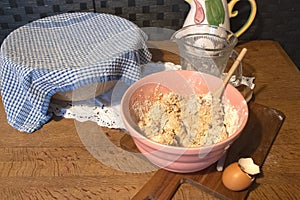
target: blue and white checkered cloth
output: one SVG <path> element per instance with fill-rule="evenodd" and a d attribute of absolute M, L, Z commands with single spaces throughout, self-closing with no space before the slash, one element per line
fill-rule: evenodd
<path fill-rule="evenodd" d="M 139 79 L 141 71 L 140 65 L 148 62 L 152 58 L 145 43 L 147 36 L 135 25 L 127 20 L 113 15 L 94 13 L 67 13 L 38 20 L 28 24 L 12 32 L 4 41 L 1 47 L 0 60 L 0 84 L 2 99 L 7 116 L 8 123 L 20 131 L 30 133 L 41 128 L 53 116 L 48 111 L 50 100 L 53 95 L 58 92 L 63 92 L 76 89 L 83 86 L 97 82 L 104 82 L 112 80 L 121 80 L 130 84 Z"/>

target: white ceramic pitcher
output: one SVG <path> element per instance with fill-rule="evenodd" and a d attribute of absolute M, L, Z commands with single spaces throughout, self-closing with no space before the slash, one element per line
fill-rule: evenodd
<path fill-rule="evenodd" d="M 226 0 L 184 0 L 190 4 L 190 10 L 184 23 L 184 27 L 189 25 L 198 24 L 208 24 L 222 27 L 230 31 L 230 18 L 238 16 L 238 11 L 233 11 L 234 5 L 240 0 L 231 0 L 228 4 Z M 251 7 L 251 11 L 247 21 L 235 34 L 238 37 L 244 33 L 250 26 L 254 20 L 257 10 L 256 4 L 255 0 L 248 0 Z"/>

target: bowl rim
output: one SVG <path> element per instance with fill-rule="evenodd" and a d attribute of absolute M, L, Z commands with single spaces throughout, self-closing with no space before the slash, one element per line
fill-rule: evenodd
<path fill-rule="evenodd" d="M 191 151 L 191 154 L 194 150 L 199 152 L 199 150 L 203 151 L 219 147 L 224 147 L 224 144 L 226 144 L 226 147 L 235 141 L 233 140 L 238 137 L 246 125 L 249 117 L 249 112 L 248 105 L 245 99 L 241 93 L 232 85 L 228 84 L 225 90 L 232 89 L 243 101 L 240 103 L 246 106 L 243 106 L 245 118 L 238 129 L 234 133 L 224 140 L 221 141 L 214 144 L 202 146 L 190 147 L 176 146 L 168 145 L 156 142 L 148 138 L 138 131 L 140 128 L 131 118 L 127 118 L 125 112 L 129 113 L 129 101 L 132 94 L 138 89 L 144 85 L 156 83 L 156 84 L 160 84 L 150 80 L 154 77 L 158 76 L 167 75 L 175 72 L 180 74 L 184 73 L 199 74 L 205 78 L 211 78 L 217 80 L 222 83 L 221 79 L 215 76 L 201 72 L 197 71 L 187 70 L 171 70 L 169 71 L 163 71 L 152 74 L 142 78 L 137 81 L 130 86 L 125 92 L 122 98 L 121 103 L 121 110 L 120 114 L 124 124 L 127 129 L 127 124 L 134 125 L 130 127 L 134 132 L 126 131 L 133 137 L 138 138 L 150 143 L 160 148 L 167 148 L 172 149 L 178 151 Z"/>

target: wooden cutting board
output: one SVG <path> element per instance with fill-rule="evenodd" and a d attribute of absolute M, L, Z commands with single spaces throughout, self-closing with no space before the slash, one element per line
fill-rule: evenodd
<path fill-rule="evenodd" d="M 249 118 L 246 126 L 241 135 L 232 145 L 229 150 L 226 158 L 224 167 L 225 167 L 243 157 L 252 157 L 255 163 L 262 167 L 262 166 L 275 139 L 283 123 L 285 116 L 282 112 L 262 105 L 251 102 L 249 105 Z M 248 189 L 238 192 L 231 191 L 224 186 L 221 180 L 222 172 L 216 171 L 216 164 L 215 164 L 201 171 L 194 173 L 183 174 L 171 172 L 161 169 L 157 171 L 154 175 L 133 198 L 134 200 L 151 199 L 164 200 L 171 199 L 176 192 L 179 186 L 184 183 L 192 184 L 193 186 L 197 187 L 210 194 L 221 199 L 245 199 L 251 189 L 255 188 L 255 182 Z M 131 151 L 138 151 L 132 139 L 129 135 L 125 135 L 121 140 L 121 147 L 126 150 Z"/>

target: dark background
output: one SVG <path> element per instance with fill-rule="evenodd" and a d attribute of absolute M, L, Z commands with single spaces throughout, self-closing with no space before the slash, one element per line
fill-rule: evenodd
<path fill-rule="evenodd" d="M 162 27 L 176 30 L 182 27 L 184 20 L 189 10 L 189 5 L 183 0 L 0 0 L 0 44 L 10 32 L 19 27 L 27 23 L 44 17 L 66 12 L 84 11 L 91 12 L 98 12 L 114 14 L 126 18 L 141 27 Z M 300 70 L 300 58 L 298 55 L 300 48 L 300 0 L 256 0 L 257 6 L 257 14 L 254 22 L 248 30 L 238 39 L 242 41 L 266 39 L 278 41 L 288 54 Z M 241 0 L 236 4 L 235 9 L 239 11 L 239 15 L 235 18 L 231 18 L 231 29 L 233 32 L 239 28 L 246 21 L 250 7 L 246 0 Z"/>

